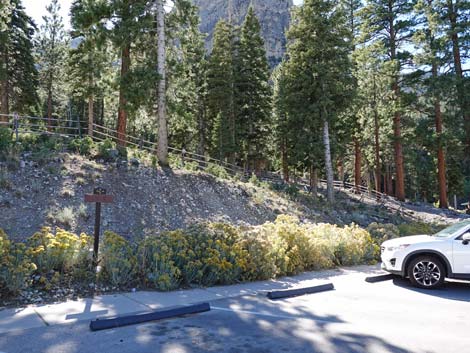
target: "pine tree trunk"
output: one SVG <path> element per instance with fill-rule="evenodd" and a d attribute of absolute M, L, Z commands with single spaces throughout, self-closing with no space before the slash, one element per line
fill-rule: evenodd
<path fill-rule="evenodd" d="M 127 105 L 127 100 L 125 96 L 124 87 L 121 80 L 119 96 L 118 120 L 117 127 L 117 144 L 121 147 L 125 147 L 126 145 L 127 117 L 127 110 L 126 103 Z M 130 68 L 130 44 L 126 44 L 122 49 L 121 58 L 121 72 L 120 76 L 122 80 L 128 72 Z"/>
<path fill-rule="evenodd" d="M 375 189 L 377 192 L 381 192 L 381 172 L 380 149 L 380 129 L 377 111 L 375 109 L 374 114 L 374 129 L 375 151 Z"/>
<path fill-rule="evenodd" d="M 393 120 L 394 142 L 394 151 L 396 174 L 396 198 L 401 201 L 405 201 L 404 167 L 403 150 L 401 139 L 401 114 L 398 107 L 395 109 Z M 396 44 L 395 22 L 393 17 L 389 17 L 390 41 L 390 57 L 393 63 L 399 66 L 395 62 L 397 61 Z M 393 82 L 392 87 L 395 97 L 395 103 L 399 103 L 401 91 L 398 82 L 399 69 L 393 73 Z M 390 1 L 389 4 L 389 12 L 393 14 L 393 8 L 394 2 Z"/>
<path fill-rule="evenodd" d="M 317 191 L 318 185 L 318 169 L 316 168 L 312 165 L 310 168 L 310 181 L 309 179 L 310 184 L 311 192 L 314 199 L 316 199 L 317 198 L 318 190 Z"/>
<path fill-rule="evenodd" d="M 343 160 L 341 157 L 338 162 L 338 178 L 344 185 L 345 180 L 344 179 L 344 165 Z"/>
<path fill-rule="evenodd" d="M 47 107 L 47 115 L 48 127 L 48 131 L 52 131 L 52 82 L 50 82 L 48 86 Z"/>
<path fill-rule="evenodd" d="M 197 152 L 201 157 L 198 158 L 202 161 L 205 154 L 206 148 L 206 128 L 204 112 L 203 106 L 199 107 L 198 118 L 198 143 Z"/>
<path fill-rule="evenodd" d="M 283 178 L 286 183 L 290 182 L 289 181 L 289 175 L 288 156 L 287 147 L 286 138 L 283 137 L 282 139 L 281 148 L 281 156 L 282 164 Z"/>
<path fill-rule="evenodd" d="M 326 118 L 324 118 L 323 135 L 324 148 L 325 158 L 325 164 L 327 179 L 327 199 L 330 204 L 334 204 L 333 174 L 333 171 L 331 153 L 330 143 L 329 130 L 329 126 L 328 122 Z"/>
<path fill-rule="evenodd" d="M 437 155 L 438 159 L 438 174 L 439 196 L 439 208 L 448 208 L 447 188 L 446 173 L 446 166 L 444 150 L 442 144 L 442 116 L 441 105 L 438 93 L 434 92 L 434 105 L 435 117 L 436 131 L 438 142 L 438 151 Z M 437 80 L 438 72 L 436 63 L 432 64 L 432 70 L 433 78 Z"/>
<path fill-rule="evenodd" d="M 91 137 L 93 137 L 93 133 L 94 113 L 94 99 L 93 95 L 90 95 L 88 98 L 88 135 Z"/>
<path fill-rule="evenodd" d="M 355 192 L 359 194 L 361 189 L 360 188 L 362 184 L 362 153 L 360 143 L 358 139 L 354 137 L 355 162 L 354 172 L 355 178 Z"/>
<path fill-rule="evenodd" d="M 166 51 L 165 44 L 166 46 L 165 29 L 165 19 L 164 0 L 156 0 L 157 20 L 157 72 L 159 76 L 157 89 L 158 99 L 157 103 L 158 107 L 157 116 L 158 114 L 158 138 L 157 155 L 160 165 L 164 166 L 168 166 L 168 132 L 167 128 L 166 105 Z"/>
<path fill-rule="evenodd" d="M 457 78 L 457 85 L 456 85 L 459 102 L 460 107 L 464 122 L 465 140 L 464 168 L 466 174 L 470 174 L 470 112 L 468 92 L 465 92 L 465 88 L 461 57 L 458 33 L 457 14 L 452 0 L 447 0 L 449 21 L 450 23 L 450 35 L 451 37 L 454 67 Z"/>
<path fill-rule="evenodd" d="M 5 114 L 2 116 L 0 116 L 0 121 L 8 122 L 9 120 L 7 115 L 9 114 L 9 89 L 8 66 L 8 51 L 5 47 L 2 54 L 2 59 L 3 63 L 2 64 L 3 78 L 0 82 L 0 114 Z"/>

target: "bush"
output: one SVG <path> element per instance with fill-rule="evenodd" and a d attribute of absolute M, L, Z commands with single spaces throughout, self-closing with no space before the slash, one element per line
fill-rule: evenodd
<path fill-rule="evenodd" d="M 1 127 L 0 128 L 0 154 L 7 154 L 13 142 L 12 139 L 12 132 L 9 128 Z"/>
<path fill-rule="evenodd" d="M 180 269 L 185 266 L 185 260 L 189 248 L 187 240 L 184 234 L 180 231 L 175 231 L 156 236 L 146 237 L 139 245 L 139 272 L 144 281 L 145 285 L 153 288 L 166 291 L 178 288 L 182 281 L 182 273 Z"/>
<path fill-rule="evenodd" d="M 100 253 L 100 263 L 102 267 L 99 277 L 102 284 L 111 285 L 115 288 L 126 289 L 135 284 L 150 288 L 167 291 L 182 287 L 198 285 L 207 286 L 269 279 L 277 276 L 295 274 L 305 271 L 332 268 L 339 265 L 346 266 L 373 262 L 377 259 L 379 249 L 368 232 L 355 225 L 344 227 L 326 224 L 311 224 L 289 216 L 279 216 L 276 221 L 257 226 L 237 227 L 221 223 L 204 223 L 195 225 L 185 230 L 170 231 L 145 238 L 136 243 L 131 243 L 122 237 L 109 231 L 105 232 Z M 53 284 L 68 278 L 76 282 L 87 278 L 86 274 L 91 275 L 91 238 L 83 234 L 78 236 L 60 229 L 54 235 L 47 227 L 32 236 L 25 244 L 12 244 L 4 233 L 0 231 L 0 286 L 3 293 L 16 293 L 31 284 L 31 274 L 39 274 L 46 290 Z"/>
<path fill-rule="evenodd" d="M 90 155 L 92 150 L 94 146 L 94 143 L 91 137 L 88 136 L 84 138 L 76 138 L 70 141 L 69 146 L 69 148 L 78 153 L 82 155 Z"/>
<path fill-rule="evenodd" d="M 387 240 L 399 237 L 400 235 L 400 231 L 398 227 L 392 224 L 388 224 L 376 223 L 375 222 L 370 224 L 367 228 L 367 230 L 378 245 Z"/>
<path fill-rule="evenodd" d="M 56 234 L 51 233 L 51 228 L 45 227 L 39 232 L 35 233 L 32 237 L 28 239 L 27 243 L 29 247 L 29 253 L 32 260 L 36 265 L 39 273 L 46 274 L 52 271 L 57 271 L 62 273 L 84 265 L 90 260 L 90 250 L 92 242 L 90 237 L 84 234 L 78 236 L 59 228 L 57 229 Z"/>
<path fill-rule="evenodd" d="M 23 289 L 27 288 L 31 282 L 31 275 L 36 269 L 35 265 L 28 256 L 27 248 L 24 244 L 11 242 L 6 235 L 3 230 L 0 229 L 0 297 L 10 295 L 16 295 Z"/>
<path fill-rule="evenodd" d="M 98 158 L 102 158 L 106 160 L 108 160 L 112 158 L 110 151 L 116 149 L 116 145 L 113 141 L 108 138 L 103 141 L 97 144 L 98 148 L 98 152 L 97 156 Z"/>
<path fill-rule="evenodd" d="M 101 274 L 104 280 L 107 281 L 115 287 L 128 288 L 136 281 L 137 265 L 137 260 L 135 254 L 135 250 L 127 240 L 120 236 L 110 231 L 105 231 L 101 250 L 101 260 L 102 270 Z"/>
<path fill-rule="evenodd" d="M 205 170 L 207 173 L 219 178 L 224 179 L 229 179 L 229 175 L 226 169 L 223 167 L 219 165 L 211 163 L 209 163 L 205 169 Z"/>
<path fill-rule="evenodd" d="M 157 289 L 168 290 L 176 288 L 181 284 L 188 286 L 194 284 L 201 285 L 226 284 L 235 282 L 244 270 L 245 257 L 242 248 L 238 242 L 239 237 L 236 228 L 228 225 L 216 223 L 211 223 L 194 226 L 185 231 L 166 232 L 158 236 L 148 237 L 142 241 L 139 247 L 139 259 L 140 271 L 146 283 Z"/>
<path fill-rule="evenodd" d="M 419 222 L 413 222 L 411 223 L 405 223 L 398 225 L 398 229 L 401 236 L 406 236 L 426 234 L 434 234 L 443 229 L 445 226 Z"/>

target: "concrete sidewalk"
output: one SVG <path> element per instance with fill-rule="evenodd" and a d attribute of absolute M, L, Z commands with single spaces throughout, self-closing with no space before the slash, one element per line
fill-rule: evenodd
<path fill-rule="evenodd" d="M 343 268 L 333 270 L 314 272 L 309 272 L 296 276 L 286 277 L 273 280 L 207 288 L 201 288 L 168 292 L 153 292 L 147 291 L 99 296 L 79 300 L 47 305 L 32 305 L 25 308 L 5 309 L 0 311 L 0 334 L 7 332 L 60 324 L 67 324 L 85 320 L 123 315 L 198 303 L 236 297 L 244 295 L 254 295 L 263 294 L 270 290 L 289 289 L 322 284 L 328 281 L 334 282 L 335 277 L 351 276 L 356 279 L 362 279 L 369 275 L 382 273 L 379 266 L 357 266 L 359 267 Z"/>

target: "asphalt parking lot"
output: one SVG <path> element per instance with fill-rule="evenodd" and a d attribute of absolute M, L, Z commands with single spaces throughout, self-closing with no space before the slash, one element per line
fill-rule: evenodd
<path fill-rule="evenodd" d="M 122 352 L 169 352 L 173 353 L 198 352 L 323 352 L 327 353 L 344 352 L 368 352 L 372 353 L 393 352 L 412 352 L 435 353 L 470 352 L 470 283 L 448 282 L 442 289 L 431 291 L 419 290 L 410 286 L 407 281 L 397 279 L 373 284 L 364 282 L 367 273 L 354 273 L 325 279 L 334 283 L 336 290 L 293 298 L 272 301 L 261 295 L 251 295 L 212 301 L 210 312 L 157 322 L 96 332 L 90 332 L 87 321 L 69 325 L 60 325 L 6 333 L 0 336 L 0 352 L 10 353 L 37 352 L 53 353 Z"/>

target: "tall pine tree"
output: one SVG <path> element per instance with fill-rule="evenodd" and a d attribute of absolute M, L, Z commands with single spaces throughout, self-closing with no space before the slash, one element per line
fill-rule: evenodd
<path fill-rule="evenodd" d="M 63 105 L 64 99 L 64 85 L 63 81 L 66 64 L 67 53 L 68 49 L 68 39 L 64 30 L 63 20 L 59 13 L 60 7 L 58 0 L 51 0 L 50 4 L 46 6 L 47 15 L 43 17 L 44 24 L 41 27 L 38 36 L 38 63 L 41 80 L 42 95 L 44 98 L 44 104 L 46 108 L 46 114 L 48 122 L 48 129 L 51 129 L 54 108 L 60 108 L 61 102 Z"/>
<path fill-rule="evenodd" d="M 383 61 L 388 63 L 388 65 L 392 79 L 391 88 L 394 94 L 391 104 L 394 106 L 393 118 L 394 132 L 394 144 L 396 183 L 396 198 L 403 201 L 405 200 L 405 174 L 403 150 L 402 135 L 402 126 L 403 106 L 401 81 L 403 69 L 405 64 L 411 58 L 406 46 L 410 41 L 414 24 L 414 17 L 409 15 L 413 8 L 413 0 L 367 0 L 365 7 L 362 12 L 363 22 L 363 32 L 365 41 L 369 43 L 379 42 L 381 45 L 376 47 L 382 49 L 374 54 L 381 57 Z"/>
<path fill-rule="evenodd" d="M 33 37 L 35 30 L 35 26 L 31 18 L 27 16 L 20 0 L 2 0 L 2 7 L 0 38 L 0 115 L 0 120 L 6 121 L 11 111 L 15 111 L 19 113 L 31 113 L 36 112 L 38 100 L 37 92 L 38 76 L 33 57 Z"/>
<path fill-rule="evenodd" d="M 270 72 L 263 40 L 261 36 L 261 27 L 251 5 L 240 31 L 240 38 L 236 55 L 235 88 L 235 101 L 238 108 L 236 119 L 237 144 L 241 147 L 241 157 L 250 168 L 259 171 L 261 163 L 266 156 L 268 139 L 270 130 L 271 104 L 272 91 L 269 84 Z"/>
<path fill-rule="evenodd" d="M 289 59 L 286 64 L 286 71 L 288 86 L 288 94 L 292 100 L 291 106 L 304 116 L 305 125 L 314 128 L 306 133 L 323 135 L 324 159 L 327 178 L 327 196 L 330 203 L 334 203 L 333 180 L 333 172 L 331 150 L 331 135 L 330 126 L 334 126 L 335 121 L 345 109 L 350 98 L 352 77 L 351 73 L 350 48 L 350 32 L 347 27 L 346 17 L 342 9 L 336 1 L 326 0 L 306 0 L 303 5 L 295 14 L 292 27 L 287 35 L 291 42 L 288 48 L 288 55 Z M 316 148 L 311 145 L 307 148 Z"/>
<path fill-rule="evenodd" d="M 236 116 L 234 102 L 234 74 L 235 70 L 234 65 L 234 30 L 232 25 L 224 20 L 220 20 L 217 24 L 214 32 L 213 47 L 208 63 L 207 79 L 208 91 L 207 101 L 209 118 L 211 122 L 213 134 L 212 139 L 212 147 L 214 154 L 220 159 L 228 159 L 232 164 L 235 160 L 235 154 L 237 150 L 236 141 Z"/>

